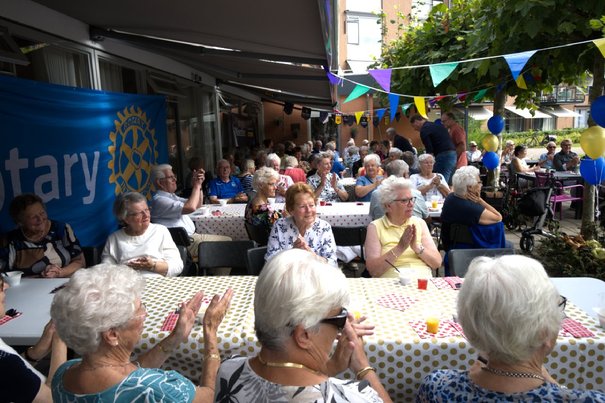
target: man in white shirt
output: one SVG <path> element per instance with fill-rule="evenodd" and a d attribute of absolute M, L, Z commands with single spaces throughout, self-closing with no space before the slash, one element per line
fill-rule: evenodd
<path fill-rule="evenodd" d="M 198 262 L 198 247 L 201 242 L 214 241 L 231 241 L 230 237 L 218 235 L 200 234 L 195 232 L 195 225 L 188 215 L 202 206 L 204 197 L 202 188 L 202 184 L 204 180 L 205 173 L 202 169 L 193 171 L 191 184 L 192 190 L 190 197 L 187 199 L 179 197 L 175 193 L 177 186 L 177 179 L 173 172 L 171 165 L 167 164 L 163 164 L 152 167 L 151 178 L 157 190 L 153 196 L 151 204 L 151 220 L 155 223 L 161 224 L 167 227 L 182 227 L 185 229 L 192 241 L 188 248 L 194 262 Z"/>
<path fill-rule="evenodd" d="M 475 141 L 471 141 L 469 146 L 470 150 L 465 153 L 467 153 L 467 157 L 468 163 L 477 162 L 481 161 L 482 157 L 482 152 L 478 149 L 477 144 Z"/>

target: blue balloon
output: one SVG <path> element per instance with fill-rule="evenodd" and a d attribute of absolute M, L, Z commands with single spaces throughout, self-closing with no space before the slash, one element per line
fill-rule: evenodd
<path fill-rule="evenodd" d="M 599 96 L 591 105 L 591 111 L 590 111 L 592 119 L 601 127 L 605 127 L 605 96 Z"/>
<path fill-rule="evenodd" d="M 494 152 L 489 151 L 485 153 L 482 160 L 484 166 L 488 169 L 492 170 L 498 167 L 499 163 L 499 159 L 498 155 Z"/>
<path fill-rule="evenodd" d="M 597 185 L 601 183 L 605 178 L 605 160 L 602 156 L 594 160 L 587 157 L 582 159 L 580 163 L 580 171 L 581 175 L 587 183 L 593 185 Z"/>
<path fill-rule="evenodd" d="M 496 135 L 497 135 L 503 131 L 504 127 L 504 120 L 502 116 L 500 115 L 494 115 L 488 120 L 487 125 L 490 132 Z"/>

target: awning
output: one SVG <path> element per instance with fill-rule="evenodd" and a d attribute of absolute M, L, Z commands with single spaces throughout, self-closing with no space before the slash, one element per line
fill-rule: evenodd
<path fill-rule="evenodd" d="M 512 113 L 513 113 L 523 118 L 528 119 L 542 118 L 546 119 L 550 119 L 553 117 L 538 110 L 534 111 L 534 115 L 532 115 L 529 109 L 519 109 L 513 106 L 505 106 L 505 109 Z"/>
<path fill-rule="evenodd" d="M 468 115 L 475 120 L 486 120 L 492 117 L 493 115 L 492 111 L 489 110 L 482 106 L 469 106 L 468 109 Z"/>
<path fill-rule="evenodd" d="M 555 105 L 553 106 L 544 106 L 540 108 L 540 111 L 554 116 L 563 118 L 568 117 L 577 117 L 582 116 L 576 112 L 563 107 L 559 105 Z"/>
<path fill-rule="evenodd" d="M 308 1 L 258 0 L 207 1 L 191 0 L 157 1 L 141 0 L 107 0 L 96 2 L 77 0 L 33 0 L 42 5 L 83 22 L 90 27 L 91 39 L 122 41 L 166 57 L 170 57 L 215 77 L 221 82 L 241 86 L 264 97 L 298 101 L 306 100 L 315 105 L 332 105 L 332 95 L 329 82 L 321 66 L 330 66 L 335 40 L 332 30 L 333 0 Z"/>

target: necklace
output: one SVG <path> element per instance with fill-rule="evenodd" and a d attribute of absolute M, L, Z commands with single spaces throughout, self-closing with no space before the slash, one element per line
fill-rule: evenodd
<path fill-rule="evenodd" d="M 314 370 L 302 364 L 289 362 L 268 362 L 263 360 L 259 353 L 257 357 L 261 364 L 268 367 L 287 368 L 303 369 L 314 374 L 318 376 L 326 376 L 319 371 Z"/>
<path fill-rule="evenodd" d="M 498 369 L 487 366 L 481 366 L 481 370 L 491 373 L 495 375 L 508 377 L 519 378 L 525 378 L 538 379 L 545 382 L 545 378 L 543 376 L 533 373 L 528 372 L 508 371 Z"/>
<path fill-rule="evenodd" d="M 128 366 L 129 365 L 134 364 L 138 367 L 141 367 L 140 366 L 138 362 L 132 362 L 130 361 L 126 363 L 116 364 L 102 364 L 95 366 L 83 366 L 81 362 L 80 367 L 80 369 L 86 371 L 91 371 L 102 368 L 124 368 Z"/>

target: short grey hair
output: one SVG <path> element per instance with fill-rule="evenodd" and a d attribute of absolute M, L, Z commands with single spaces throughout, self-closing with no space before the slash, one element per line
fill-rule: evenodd
<path fill-rule="evenodd" d="M 394 134 L 396 133 L 396 129 L 392 127 L 390 127 L 386 129 L 386 133 L 388 134 L 392 134 L 390 133 Z"/>
<path fill-rule="evenodd" d="M 62 340 L 71 348 L 81 355 L 87 355 L 98 351 L 102 338 L 102 333 L 110 329 L 123 327 L 132 319 L 136 311 L 135 301 L 141 297 L 144 289 L 145 281 L 143 277 L 131 268 L 121 265 L 101 264 L 91 268 L 76 271 L 64 287 L 55 294 L 51 307 L 51 315 L 58 333 Z"/>
<path fill-rule="evenodd" d="M 363 152 L 369 153 L 369 146 L 365 145 L 364 145 L 359 148 L 359 153 L 361 154 Z"/>
<path fill-rule="evenodd" d="M 318 153 L 319 159 L 320 161 L 324 159 L 329 159 L 332 161 L 334 157 L 334 153 L 331 151 L 325 151 L 321 153 Z"/>
<path fill-rule="evenodd" d="M 467 338 L 476 349 L 485 353 L 492 359 L 509 364 L 513 364 L 528 360 L 546 341 L 556 339 L 559 331 L 562 315 L 559 305 L 559 293 L 549 278 L 542 265 L 536 260 L 520 255 L 509 255 L 496 258 L 481 257 L 474 259 L 471 263 L 458 297 L 457 309 L 458 317 Z"/>
<path fill-rule="evenodd" d="M 293 156 L 286 156 L 285 159 L 285 168 L 289 168 L 289 167 L 293 168 L 298 166 L 298 160 Z"/>
<path fill-rule="evenodd" d="M 279 180 L 279 174 L 272 168 L 266 167 L 262 167 L 255 171 L 252 181 L 252 186 L 254 190 L 258 192 L 262 185 L 267 184 L 270 179 Z"/>
<path fill-rule="evenodd" d="M 118 195 L 115 200 L 113 206 L 113 214 L 121 224 L 125 223 L 125 219 L 128 213 L 128 209 L 130 205 L 138 203 L 143 202 L 147 203 L 147 198 L 143 195 L 137 192 L 126 192 Z"/>
<path fill-rule="evenodd" d="M 479 169 L 471 165 L 463 166 L 456 170 L 452 178 L 452 188 L 454 193 L 459 196 L 464 197 L 467 193 L 467 188 L 470 186 L 475 186 L 478 182 L 478 178 L 480 174 Z"/>
<path fill-rule="evenodd" d="M 255 290 L 254 306 L 256 335 L 261 345 L 273 350 L 283 350 L 286 341 L 291 335 L 293 330 L 297 325 L 301 325 L 306 329 L 317 330 L 317 326 L 322 319 L 326 317 L 329 311 L 346 306 L 349 301 L 349 294 L 346 279 L 342 272 L 317 259 L 316 254 L 295 248 L 281 252 L 273 257 L 266 263 L 257 280 Z"/>
<path fill-rule="evenodd" d="M 428 153 L 425 153 L 418 156 L 418 161 L 421 162 L 422 162 L 428 159 L 432 159 L 433 161 L 435 160 L 433 156 L 434 155 L 432 155 Z"/>
<path fill-rule="evenodd" d="M 411 190 L 413 188 L 412 184 L 408 179 L 400 177 L 393 176 L 389 176 L 387 179 L 383 180 L 379 189 L 379 201 L 381 205 L 385 208 L 389 204 L 399 197 L 398 192 L 401 190 Z"/>
<path fill-rule="evenodd" d="M 275 153 L 271 153 L 267 155 L 266 160 L 266 166 L 272 168 L 272 164 L 275 160 L 281 167 L 281 158 Z"/>
<path fill-rule="evenodd" d="M 336 149 L 336 145 L 334 141 L 330 141 L 325 144 L 326 151 L 335 151 Z"/>
<path fill-rule="evenodd" d="M 166 177 L 165 172 L 167 170 L 171 170 L 173 169 L 171 165 L 169 164 L 161 164 L 157 165 L 154 165 L 151 169 L 151 177 L 152 183 L 154 183 L 155 184 L 158 179 L 163 179 Z"/>
<path fill-rule="evenodd" d="M 351 146 L 350 148 L 349 146 L 348 153 L 351 157 L 352 156 L 359 153 L 359 147 L 355 146 Z"/>
<path fill-rule="evenodd" d="M 380 157 L 376 154 L 368 154 L 368 155 L 364 157 L 363 163 L 364 167 L 370 162 L 374 162 L 379 168 L 381 164 L 381 162 Z"/>
<path fill-rule="evenodd" d="M 404 161 L 399 159 L 390 162 L 386 165 L 385 170 L 386 175 L 388 176 L 405 177 L 409 172 L 409 165 Z"/>
<path fill-rule="evenodd" d="M 393 158 L 400 159 L 403 155 L 403 151 L 396 147 L 391 147 L 389 150 L 388 156 L 391 157 L 395 157 Z"/>

